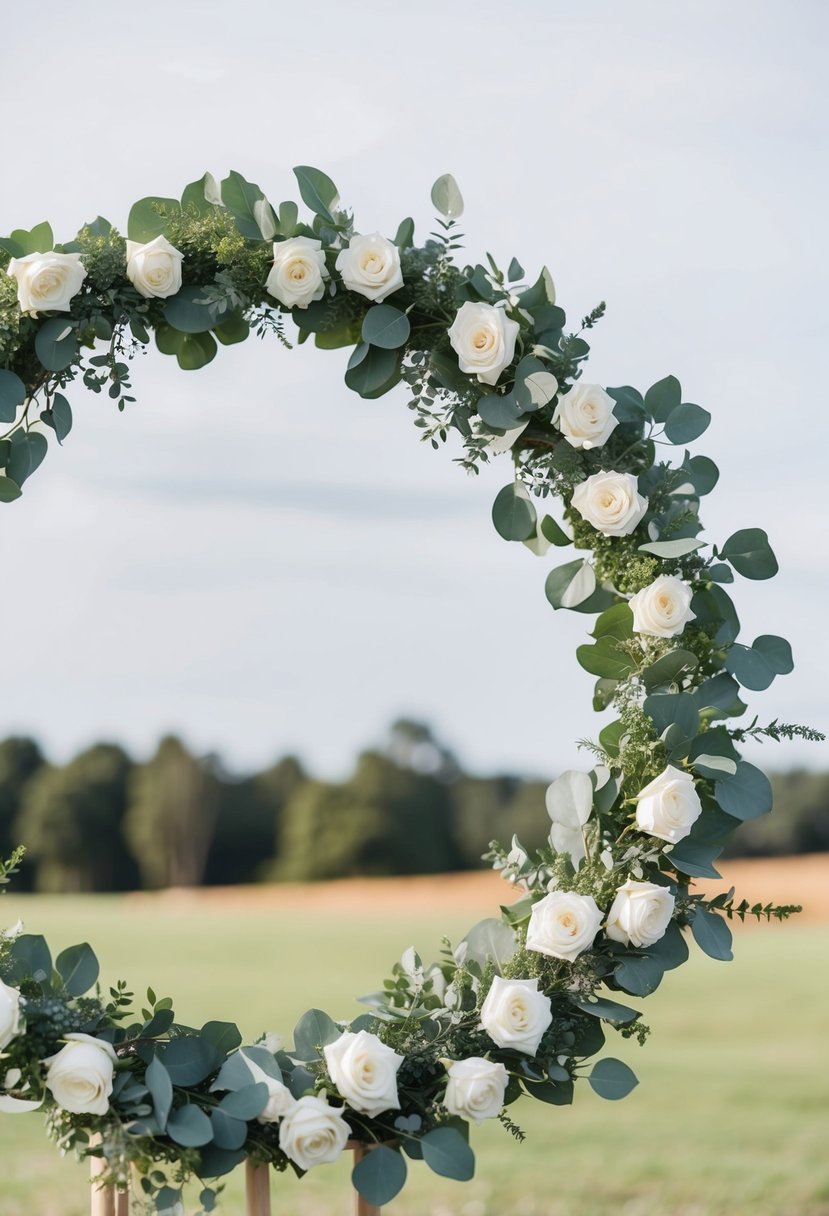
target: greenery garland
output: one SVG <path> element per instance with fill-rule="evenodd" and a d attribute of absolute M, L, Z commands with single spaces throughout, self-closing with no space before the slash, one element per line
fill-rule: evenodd
<path fill-rule="evenodd" d="M 0 1113 L 43 1109 L 60 1148 L 104 1157 L 108 1178 L 122 1184 L 135 1166 L 148 1201 L 159 1212 L 176 1206 L 187 1178 L 202 1179 L 201 1210 L 215 1207 L 218 1179 L 247 1157 L 298 1173 L 338 1157 L 350 1137 L 378 1146 L 354 1168 L 353 1184 L 371 1203 L 385 1204 L 404 1186 L 408 1157 L 456 1180 L 473 1176 L 468 1124 L 496 1116 L 517 1139 L 523 1135 L 507 1110 L 521 1096 L 567 1105 L 581 1076 L 604 1098 L 622 1098 L 637 1082 L 628 1066 L 610 1057 L 587 1063 L 605 1045 L 605 1026 L 643 1041 L 649 1030 L 618 993 L 642 999 L 689 956 L 685 929 L 712 958 L 731 958 L 729 918 L 788 916 L 796 908 L 738 903 L 732 891 L 707 900 L 692 889 L 695 877 L 719 877 L 713 864 L 736 826 L 771 809 L 770 783 L 736 749 L 747 738 L 819 737 L 807 728 L 783 724 L 735 726 L 746 710 L 740 690 L 760 690 L 793 667 L 789 644 L 770 634 L 739 644 L 739 619 L 725 587 L 735 578 L 769 579 L 778 567 L 764 531 L 743 528 L 704 555 L 698 504 L 719 478 L 712 460 L 686 451 L 710 420 L 669 375 L 646 391 L 583 383 L 588 332 L 605 312 L 602 303 L 570 333 L 546 268 L 530 286 L 520 264 L 457 266 L 462 196 L 448 174 L 432 188 L 439 229 L 420 247 L 408 218 L 393 239 L 357 233 L 328 176 L 305 166 L 295 171 L 310 225 L 291 201 L 276 207 L 236 172 L 219 184 L 208 175 L 187 187 L 181 199 L 144 198 L 130 210 L 126 240 L 102 217 L 56 248 L 48 223 L 0 240 L 0 463 L 0 500 L 13 501 L 47 452 L 50 435 L 62 444 L 73 422 L 66 390 L 74 380 L 124 406 L 133 401 L 127 358 L 150 339 L 188 371 L 207 365 L 222 345 L 273 332 L 286 346 L 286 315 L 323 350 L 352 345 L 345 383 L 364 398 L 376 398 L 404 380 L 417 426 L 435 448 L 453 431 L 463 439 L 462 466 L 472 471 L 495 455 L 510 453 L 515 475 L 494 500 L 493 521 L 500 535 L 539 554 L 572 544 L 580 554 L 547 575 L 546 594 L 553 607 L 600 615 L 577 661 L 596 678 L 594 708 L 617 713 L 588 746 L 597 760 L 590 772 L 566 772 L 549 787 L 550 847 L 530 857 L 514 837 L 510 851 L 494 843 L 489 858 L 521 896 L 429 967 L 410 948 L 361 1017 L 347 1024 L 313 1009 L 300 1018 L 290 1048 L 268 1036 L 247 1047 L 235 1026 L 211 1021 L 198 1030 L 177 1024 L 170 1000 L 150 992 L 138 1013 L 125 983 L 102 991 L 95 956 L 87 944 L 64 950 L 54 961 L 44 938 L 9 929 L 0 940 Z M 560 518 L 537 510 L 545 499 L 561 500 Z M 682 449 L 678 464 L 660 458 L 665 445 Z M 0 867 L 0 881 L 8 882 L 20 853 Z"/>

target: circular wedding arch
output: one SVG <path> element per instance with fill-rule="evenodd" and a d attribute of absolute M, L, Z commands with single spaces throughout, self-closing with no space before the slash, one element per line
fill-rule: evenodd
<path fill-rule="evenodd" d="M 357 232 L 329 177 L 308 166 L 294 171 L 310 221 L 291 200 L 276 207 L 236 171 L 220 183 L 207 174 L 176 198 L 142 198 L 130 211 L 126 239 L 101 216 L 59 247 L 47 223 L 0 240 L 0 501 L 14 502 L 55 441 L 63 444 L 73 425 L 67 390 L 74 381 L 124 407 L 133 402 L 128 356 L 152 339 L 186 371 L 209 364 L 221 346 L 272 333 L 286 345 L 286 317 L 322 350 L 353 346 L 344 382 L 362 397 L 376 399 L 403 381 L 421 437 L 437 449 L 452 436 L 462 440 L 461 467 L 472 472 L 492 458 L 512 459 L 512 476 L 494 501 L 492 519 L 499 536 L 541 555 L 574 545 L 578 555 L 548 572 L 544 589 L 551 606 L 597 617 L 577 660 L 595 678 L 594 708 L 616 712 L 598 734 L 591 771 L 563 773 L 547 790 L 550 846 L 530 857 L 514 837 L 510 849 L 494 843 L 488 858 L 514 885 L 520 897 L 431 966 L 408 949 L 360 1018 L 342 1023 L 313 1008 L 299 1020 L 290 1048 L 265 1037 L 247 1046 L 235 1026 L 210 1020 L 198 1030 L 177 1025 L 170 1002 L 151 996 L 144 1015 L 135 1015 L 125 985 L 101 990 L 95 954 L 85 943 L 53 957 L 43 937 L 7 930 L 0 941 L 0 1115 L 44 1109 L 59 1145 L 94 1158 L 103 1181 L 122 1187 L 133 1172 L 158 1211 L 176 1208 L 185 1178 L 201 1178 L 200 1205 L 213 1210 L 216 1180 L 242 1162 L 303 1173 L 359 1143 L 352 1183 L 367 1204 L 384 1205 L 404 1186 L 408 1160 L 421 1160 L 441 1175 L 464 1181 L 475 1171 L 468 1124 L 495 1117 L 520 1136 L 506 1109 L 523 1095 L 558 1106 L 569 1104 L 579 1076 L 604 1098 L 622 1098 L 637 1082 L 629 1067 L 610 1057 L 586 1064 L 605 1044 L 605 1027 L 645 1037 L 639 1012 L 616 997 L 644 998 L 689 955 L 685 931 L 717 960 L 731 958 L 729 918 L 784 918 L 797 908 L 739 902 L 732 891 L 707 899 L 692 887 L 695 877 L 719 877 L 714 863 L 738 824 L 772 809 L 769 782 L 736 748 L 746 738 L 817 737 L 807 728 L 781 723 L 734 725 L 747 710 L 740 692 L 763 689 L 793 667 L 789 644 L 773 634 L 740 644 L 738 618 L 726 584 L 774 576 L 777 563 L 763 530 L 744 527 L 704 555 L 698 505 L 719 478 L 714 461 L 686 450 L 707 428 L 709 413 L 684 399 L 678 379 L 668 375 L 643 392 L 583 382 L 588 333 L 602 317 L 602 303 L 571 333 L 546 267 L 529 283 L 518 261 L 459 266 L 461 195 L 451 175 L 432 187 L 438 229 L 420 246 L 407 218 L 392 239 Z M 19 854 L 0 864 L 0 882 L 12 876 Z M 659 453 L 672 446 L 682 454 L 673 464 Z"/>

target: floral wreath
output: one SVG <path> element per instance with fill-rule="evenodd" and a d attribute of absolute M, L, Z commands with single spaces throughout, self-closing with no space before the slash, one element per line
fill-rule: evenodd
<path fill-rule="evenodd" d="M 710 417 L 669 375 L 644 392 L 582 382 L 588 332 L 605 313 L 601 303 L 570 333 L 547 268 L 529 285 L 520 263 L 458 266 L 462 197 L 449 174 L 432 187 L 438 230 L 417 246 L 412 219 L 403 220 L 394 238 L 357 233 L 331 179 L 315 168 L 294 170 L 312 221 L 302 221 L 294 201 L 275 206 L 235 171 L 219 184 L 208 174 L 175 198 L 144 198 L 131 209 L 125 238 L 100 216 L 58 247 L 47 223 L 0 239 L 0 480 L 0 500 L 11 502 L 45 457 L 51 438 L 62 444 L 73 425 L 67 390 L 74 380 L 124 406 L 132 402 L 128 357 L 151 339 L 186 371 L 203 367 L 222 346 L 273 333 L 287 346 L 286 317 L 323 350 L 352 345 L 344 382 L 363 398 L 377 398 L 404 381 L 416 425 L 436 449 L 454 432 L 464 444 L 459 464 L 470 472 L 499 454 L 511 457 L 514 476 L 496 497 L 491 516 L 498 534 L 539 554 L 573 545 L 578 556 L 548 573 L 545 590 L 552 607 L 599 615 L 577 661 L 596 678 L 593 707 L 617 714 L 588 746 L 597 761 L 589 772 L 567 771 L 548 787 L 549 846 L 530 857 L 514 837 L 509 851 L 494 842 L 488 858 L 521 896 L 428 966 L 409 948 L 359 1018 L 343 1023 L 314 1008 L 299 1019 L 290 1048 L 269 1035 L 247 1046 L 234 1025 L 211 1021 L 198 1030 L 177 1024 L 170 1000 L 150 992 L 139 1014 L 125 982 L 102 990 L 95 955 L 85 943 L 52 957 L 44 938 L 13 929 L 0 936 L 0 1114 L 43 1109 L 60 1148 L 100 1157 L 104 1180 L 124 1186 L 132 1166 L 158 1212 L 176 1205 L 187 1178 L 202 1179 L 201 1209 L 214 1209 L 219 1179 L 245 1159 L 299 1174 L 339 1156 L 350 1139 L 374 1147 L 354 1167 L 353 1185 L 372 1204 L 385 1204 L 404 1186 L 409 1158 L 458 1181 L 473 1176 L 468 1124 L 495 1117 L 519 1140 L 524 1134 L 508 1112 L 525 1095 L 557 1106 L 569 1104 L 581 1076 L 605 1099 L 622 1098 L 637 1082 L 628 1066 L 612 1057 L 588 1063 L 604 1047 L 606 1027 L 644 1041 L 649 1029 L 618 994 L 643 998 L 689 956 L 685 932 L 713 959 L 731 958 L 729 918 L 784 918 L 797 908 L 738 902 L 732 890 L 708 900 L 693 890 L 694 877 L 719 877 L 714 863 L 739 823 L 771 810 L 769 781 L 736 748 L 746 739 L 821 738 L 807 727 L 779 723 L 734 725 L 746 711 L 741 690 L 762 690 L 793 667 L 789 643 L 770 634 L 744 645 L 727 584 L 775 575 L 777 563 L 763 530 L 746 527 L 704 555 L 698 505 L 719 479 L 715 463 L 685 449 L 705 431 Z M 0 866 L 0 881 L 8 883 L 22 850 Z M 673 444 L 682 458 L 672 464 L 659 453 Z M 558 499 L 559 517 L 541 510 Z"/>

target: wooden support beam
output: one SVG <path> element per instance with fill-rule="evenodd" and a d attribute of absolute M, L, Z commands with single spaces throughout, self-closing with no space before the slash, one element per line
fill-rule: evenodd
<path fill-rule="evenodd" d="M 90 1175 L 92 1180 L 91 1191 L 91 1216 L 129 1216 L 129 1192 L 112 1186 L 99 1186 L 96 1181 L 103 1171 L 105 1164 L 100 1157 L 90 1157 Z"/>
<path fill-rule="evenodd" d="M 246 1204 L 245 1211 L 245 1216 L 271 1216 L 270 1181 L 270 1172 L 268 1164 L 258 1164 L 248 1158 L 245 1163 Z"/>

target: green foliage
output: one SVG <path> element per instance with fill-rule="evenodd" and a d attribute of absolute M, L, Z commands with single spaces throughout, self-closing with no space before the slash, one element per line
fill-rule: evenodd
<path fill-rule="evenodd" d="M 216 815 L 216 782 L 206 765 L 191 756 L 179 739 L 168 737 L 162 740 L 154 757 L 130 774 L 124 832 L 147 886 L 196 886 L 203 878 Z"/>
<path fill-rule="evenodd" d="M 126 754 L 115 745 L 99 744 L 81 753 L 68 766 L 39 765 L 24 786 L 14 832 L 25 842 L 29 856 L 37 866 L 37 883 L 40 890 L 67 891 L 123 889 L 135 885 L 135 872 L 123 842 L 121 828 L 126 805 L 126 787 L 130 764 Z"/>
<path fill-rule="evenodd" d="M 86 275 L 69 308 L 56 316 L 24 316 L 0 275 L 0 417 L 10 428 L 0 439 L 0 500 L 13 501 L 49 449 L 33 422 L 39 415 L 61 444 L 71 432 L 72 411 L 64 392 L 74 378 L 123 407 L 131 402 L 128 358 L 151 339 L 184 370 L 197 371 L 253 331 L 283 336 L 285 313 L 323 350 L 352 345 L 344 383 L 365 399 L 377 399 L 405 379 L 417 428 L 435 448 L 457 433 L 468 472 L 510 448 L 514 478 L 497 496 L 492 515 L 498 534 L 540 552 L 548 542 L 588 553 L 551 571 L 544 586 L 552 607 L 601 614 L 577 661 L 598 680 L 593 703 L 614 716 L 589 746 L 600 763 L 588 773 L 565 773 L 546 791 L 551 835 L 531 854 L 516 836 L 509 852 L 493 844 L 490 858 L 526 894 L 497 920 L 485 920 L 429 967 L 409 948 L 353 1029 L 375 1034 L 400 1053 L 400 1107 L 369 1117 L 344 1105 L 354 1134 L 379 1146 L 355 1170 L 355 1183 L 370 1202 L 386 1203 L 406 1181 L 405 1152 L 442 1176 L 466 1181 L 475 1170 L 466 1123 L 447 1111 L 446 1062 L 485 1055 L 507 1068 L 506 1105 L 525 1092 L 545 1104 L 568 1105 L 583 1062 L 604 1047 L 602 1022 L 644 1040 L 637 1013 L 606 997 L 605 987 L 645 997 L 688 958 L 682 927 L 715 959 L 731 958 L 729 916 L 786 916 L 793 908 L 733 903 L 732 894 L 704 898 L 692 892 L 692 878 L 709 875 L 736 825 L 762 817 L 773 802 L 770 783 L 734 746 L 744 738 L 807 737 L 808 727 L 727 725 L 745 710 L 738 689 L 762 690 L 793 667 L 789 643 L 771 634 L 740 644 L 737 612 L 723 584 L 776 574 L 777 562 L 763 530 L 742 528 L 706 557 L 698 505 L 719 477 L 713 461 L 684 451 L 681 466 L 657 460 L 657 448 L 693 443 L 711 421 L 707 410 L 683 400 L 679 380 L 667 375 L 642 394 L 630 385 L 611 390 L 616 427 L 599 448 L 578 447 L 557 404 L 580 378 L 602 303 L 571 333 L 547 268 L 528 286 L 520 262 L 455 265 L 463 200 L 450 174 L 432 187 L 437 229 L 417 248 L 411 220 L 402 223 L 388 255 L 401 272 L 388 303 L 346 287 L 336 263 L 356 230 L 326 173 L 302 165 L 294 171 L 310 224 L 290 200 L 275 210 L 258 186 L 234 171 L 219 185 L 207 174 L 175 199 L 147 197 L 131 208 L 128 239 L 142 244 L 164 234 L 181 256 L 182 287 L 170 296 L 146 298 L 129 280 L 123 237 L 100 216 L 65 247 L 81 259 Z M 112 746 L 92 749 L 63 768 L 43 765 L 7 788 L 42 886 L 62 890 L 126 884 L 134 856 L 147 885 L 193 885 L 221 869 L 220 848 L 244 819 L 270 856 L 278 839 L 280 878 L 447 870 L 468 859 L 469 843 L 505 802 L 514 810 L 532 787 L 461 779 L 453 758 L 415 724 L 398 723 L 386 753 L 366 752 L 345 784 L 310 782 L 296 765 L 236 785 L 171 737 L 140 767 Z M 221 1175 L 247 1154 L 283 1169 L 290 1163 L 272 1124 L 258 1122 L 271 1095 L 255 1070 L 286 1084 L 295 1098 L 337 1088 L 322 1051 L 346 1026 L 314 1008 L 299 1020 L 293 1047 L 257 1065 L 233 1023 L 211 1021 L 198 1030 L 176 1023 L 170 1002 L 149 991 L 147 1007 L 131 1025 L 125 985 L 91 996 L 98 963 L 86 944 L 64 950 L 55 961 L 39 934 L 2 938 L 0 970 L 21 987 L 26 1024 L 12 1036 L 7 1075 L 29 1093 L 42 1092 L 41 1062 L 72 1032 L 98 1034 L 120 1057 L 108 1114 L 98 1122 L 71 1117 L 44 1094 L 53 1132 L 63 1148 L 83 1147 L 94 1130 L 115 1181 L 135 1162 L 158 1211 L 176 1205 L 187 1174 Z M 535 902 L 567 898 L 605 919 L 632 879 L 671 892 L 673 916 L 660 937 L 645 947 L 599 930 L 576 951 L 539 945 Z M 323 296 L 306 308 L 282 306 L 267 290 L 273 242 L 297 236 L 318 240 L 328 273 Z M 532 980 L 534 996 L 549 1008 L 549 1026 L 531 1051 L 504 1050 L 485 1010 L 503 982 Z M 470 376 L 453 321 L 461 307 L 509 333 L 509 357 Z M 670 842 L 635 809 L 670 765 L 695 812 Z M 601 522 L 617 501 L 612 496 L 586 507 L 578 488 L 599 471 L 619 476 L 619 495 L 636 485 L 648 508 L 636 528 Z M 659 575 L 692 604 L 679 628 L 649 628 L 643 603 Z M 620 1099 L 637 1083 L 626 1063 L 606 1058 L 591 1068 L 588 1082 L 601 1097 Z M 4 259 L 54 248 L 52 228 L 43 223 L 0 239 Z M 248 850 L 227 848 L 237 873 L 249 877 L 258 864 Z M 551 495 L 563 500 L 565 529 L 534 506 Z M 474 349 L 485 359 L 489 340 L 479 332 Z M 658 781 L 647 794 L 660 815 Z M 0 762 L 0 832 L 4 790 Z"/>
<path fill-rule="evenodd" d="M 536 512 L 523 486 L 519 482 L 504 487 L 495 499 L 492 510 L 492 518 L 496 529 L 503 539 L 513 541 L 523 541 L 535 534 L 537 519 Z"/>

